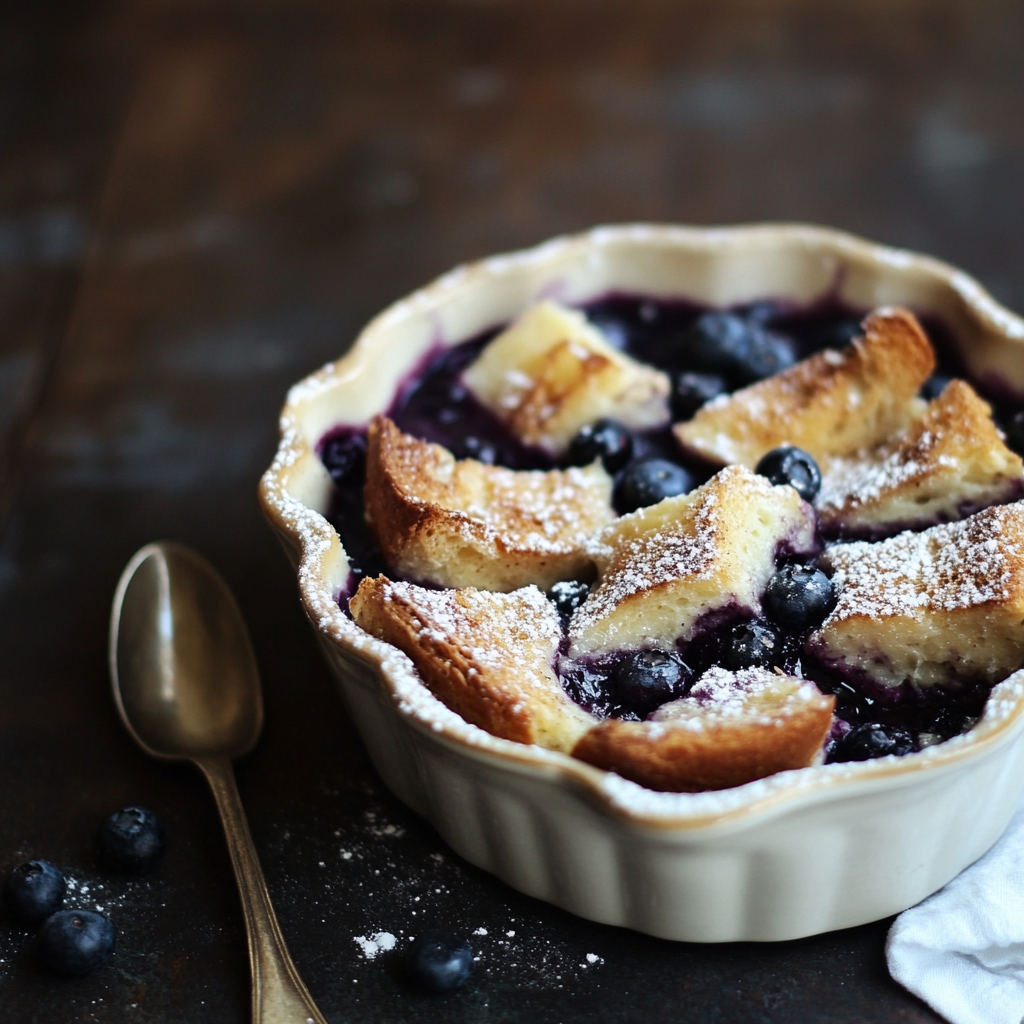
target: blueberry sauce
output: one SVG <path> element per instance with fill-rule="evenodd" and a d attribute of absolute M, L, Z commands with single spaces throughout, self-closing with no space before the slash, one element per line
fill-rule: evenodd
<path fill-rule="evenodd" d="M 901 753 L 950 738 L 970 727 L 982 712 L 990 687 L 966 682 L 958 687 L 884 687 L 869 678 L 845 678 L 808 658 L 803 648 L 809 631 L 731 609 L 710 612 L 693 639 L 670 654 L 671 664 L 627 666 L 634 654 L 573 661 L 560 657 L 558 671 L 566 692 L 577 704 L 599 716 L 641 721 L 651 710 L 651 692 L 674 699 L 684 695 L 706 669 L 732 660 L 738 635 L 751 647 L 745 654 L 757 658 L 758 638 L 773 637 L 772 663 L 813 680 L 823 692 L 835 694 L 837 720 L 825 749 L 830 760 L 860 759 L 876 748 Z M 690 302 L 612 295 L 582 308 L 615 347 L 673 376 L 675 419 L 695 413 L 705 399 L 749 383 L 762 366 L 787 365 L 825 347 L 843 347 L 858 335 L 863 313 L 830 298 L 807 308 L 776 301 L 760 301 L 721 312 Z M 460 382 L 463 371 L 498 332 L 497 328 L 454 347 L 433 350 L 405 380 L 387 414 L 401 430 L 447 447 L 453 454 L 518 469 L 549 469 L 571 464 L 571 457 L 558 464 L 543 452 L 522 445 Z M 336 486 L 329 515 L 351 560 L 352 573 L 344 598 L 350 595 L 363 577 L 387 573 L 387 566 L 365 521 L 362 491 L 366 448 L 366 428 L 338 427 L 322 437 L 318 451 Z M 613 463 L 617 496 L 634 466 L 649 459 L 665 459 L 677 465 L 695 487 L 708 480 L 718 468 L 680 453 L 669 428 L 632 435 L 628 463 Z M 949 329 L 933 317 L 920 318 L 935 350 L 940 367 L 922 391 L 931 398 L 950 376 L 966 376 Z M 982 381 L 981 393 L 992 403 L 997 423 L 1006 430 L 1021 407 L 1019 401 Z M 1024 449 L 1024 416 L 1016 432 Z M 877 730 L 862 729 L 850 740 L 850 732 L 873 722 Z M 780 552 L 778 567 L 795 562 Z M 693 356 L 695 341 L 702 345 L 700 359 Z M 725 354 L 714 346 L 724 338 Z"/>

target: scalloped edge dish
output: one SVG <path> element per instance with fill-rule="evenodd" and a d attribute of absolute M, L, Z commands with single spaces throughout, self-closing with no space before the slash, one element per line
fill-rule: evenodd
<path fill-rule="evenodd" d="M 315 450 L 320 438 L 333 426 L 360 426 L 389 406 L 402 380 L 431 350 L 468 339 L 509 319 L 541 296 L 578 304 L 615 291 L 726 306 L 769 296 L 807 304 L 831 295 L 859 308 L 898 305 L 941 317 L 950 328 L 972 377 L 1024 395 L 1024 321 L 999 305 L 968 275 L 935 259 L 870 243 L 839 231 L 803 225 L 773 224 L 707 229 L 657 225 L 607 226 L 459 268 L 384 311 L 364 329 L 348 354 L 292 387 L 280 417 L 280 448 L 260 484 L 261 507 L 297 570 L 300 598 L 376 768 L 397 797 L 428 819 L 459 854 L 523 891 L 587 918 L 671 939 L 694 941 L 783 940 L 860 924 L 901 911 L 938 889 L 987 850 L 999 836 L 1024 792 L 1024 670 L 995 686 L 981 721 L 968 733 L 910 756 L 789 771 L 731 790 L 693 794 L 656 793 L 556 752 L 499 739 L 465 722 L 428 692 L 406 655 L 360 630 L 338 605 L 350 577 L 347 556 L 326 517 L 333 485 Z"/>

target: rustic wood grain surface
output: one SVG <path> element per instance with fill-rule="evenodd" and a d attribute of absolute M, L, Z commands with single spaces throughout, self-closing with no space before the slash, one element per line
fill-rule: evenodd
<path fill-rule="evenodd" d="M 213 805 L 194 772 L 147 761 L 120 729 L 109 697 L 104 646 L 109 603 L 120 568 L 142 542 L 169 537 L 194 545 L 220 566 L 238 595 L 258 648 L 269 712 L 263 743 L 237 770 L 258 849 L 296 962 L 330 1021 L 490 1021 L 925 1022 L 939 1019 L 888 979 L 882 954 L 887 922 L 794 943 L 716 947 L 672 944 L 584 922 L 514 892 L 448 853 L 434 832 L 392 799 L 372 771 L 337 699 L 297 605 L 294 581 L 255 505 L 256 481 L 274 451 L 277 412 L 288 384 L 340 353 L 375 310 L 456 263 L 600 222 L 649 219 L 707 224 L 767 219 L 814 220 L 933 253 L 966 267 L 1011 307 L 1024 308 L 1024 7 L 1020 3 L 598 0 L 498 0 L 137 2 L 9 5 L 0 17 L 0 796 L 0 871 L 31 855 L 52 858 L 74 878 L 73 906 L 103 906 L 120 929 L 113 965 L 79 981 L 53 978 L 34 966 L 30 935 L 0 920 L 0 1017 L 5 1021 L 239 1022 L 249 1014 L 243 926 Z M 382 931 L 408 935 L 431 922 L 472 933 L 482 959 L 470 987 L 450 999 L 427 999 L 404 986 L 392 955 L 368 959 L 358 941 Z M 172 840 L 165 862 L 149 876 L 120 878 L 95 867 L 91 843 L 102 815 L 134 801 L 165 815 Z"/>

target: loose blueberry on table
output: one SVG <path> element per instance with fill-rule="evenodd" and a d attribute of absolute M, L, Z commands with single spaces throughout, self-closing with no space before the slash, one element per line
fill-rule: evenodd
<path fill-rule="evenodd" d="M 37 950 L 40 958 L 46 966 L 59 973 L 71 975 L 80 975 L 94 970 L 108 962 L 114 954 L 116 946 L 116 931 L 111 921 L 103 914 L 86 910 L 69 910 L 56 913 L 47 918 L 40 932 L 37 942 Z"/>
<path fill-rule="evenodd" d="M 473 969 L 473 953 L 468 941 L 458 934 L 446 930 L 430 929 L 417 936 L 410 945 L 405 956 L 405 965 L 409 977 L 417 986 L 435 993 L 447 993 L 458 989 L 468 981 Z"/>
<path fill-rule="evenodd" d="M 67 886 L 63 873 L 48 860 L 39 859 L 26 862 L 15 867 L 7 879 L 4 889 L 4 902 L 10 916 L 19 923 L 26 925 L 37 924 L 60 909 L 64 902 Z"/>
<path fill-rule="evenodd" d="M 108 867 L 121 870 L 139 870 L 150 866 L 159 859 L 165 848 L 165 831 L 161 819 L 152 812 L 140 807 L 129 807 L 113 812 L 101 825 L 98 832 L 97 841 L 100 862 Z"/>
<path fill-rule="evenodd" d="M 687 303 L 618 296 L 590 303 L 582 309 L 615 348 L 670 375 L 672 422 L 691 419 L 707 401 L 775 374 L 817 350 L 845 346 L 860 333 L 861 316 L 831 300 L 801 311 L 770 300 L 728 310 L 712 310 Z M 669 430 L 631 431 L 614 420 L 602 419 L 582 427 L 562 460 L 523 445 L 466 391 L 461 374 L 497 332 L 492 331 L 437 354 L 404 385 L 388 414 L 402 430 L 448 447 L 456 456 L 525 470 L 590 464 L 599 458 L 615 480 L 614 502 L 617 513 L 627 513 L 689 491 L 709 477 L 714 469 L 682 454 Z M 620 655 L 617 662 L 577 666 L 562 681 L 573 699 L 601 715 L 643 717 L 653 708 L 686 693 L 694 678 L 714 663 L 735 670 L 755 666 L 793 668 L 804 637 L 827 617 L 836 600 L 831 579 L 814 565 L 786 564 L 783 557 L 762 598 L 763 615 L 752 621 L 725 621 L 694 647 L 672 655 L 653 651 Z M 856 760 L 910 752 L 921 744 L 956 735 L 977 719 L 988 692 L 984 686 L 935 696 L 931 704 L 902 703 L 888 694 L 881 699 L 855 681 L 837 680 L 805 661 L 802 672 L 837 697 L 836 714 L 850 728 L 832 745 L 829 760 Z M 320 454 L 336 485 L 334 519 L 347 551 L 356 557 L 355 577 L 387 570 L 362 521 L 362 492 L 366 444 L 363 432 L 343 427 L 323 440 Z M 790 484 L 808 502 L 814 501 L 822 484 L 819 467 L 808 453 L 786 445 L 763 456 L 755 470 L 775 484 Z M 591 591 L 586 582 L 566 580 L 547 592 L 565 627 Z M 997 403 L 998 417 L 1011 448 L 1024 454 L 1024 413 Z M 942 366 L 921 389 L 923 398 L 938 396 L 959 366 Z M 939 352 L 953 350 L 941 324 L 926 324 Z"/>

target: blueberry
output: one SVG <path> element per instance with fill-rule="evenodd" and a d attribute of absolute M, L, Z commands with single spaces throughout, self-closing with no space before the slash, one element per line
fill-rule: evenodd
<path fill-rule="evenodd" d="M 594 423 L 583 426 L 572 440 L 567 454 L 571 465 L 588 465 L 599 457 L 608 473 L 615 473 L 629 462 L 633 449 L 633 439 L 629 430 L 618 422 L 608 419 L 600 419 Z"/>
<path fill-rule="evenodd" d="M 458 442 L 453 453 L 458 458 L 463 459 L 468 458 L 484 463 L 493 465 L 497 462 L 498 456 L 495 446 L 472 435 L 467 435 Z"/>
<path fill-rule="evenodd" d="M 464 406 L 468 397 L 468 390 L 460 384 L 455 384 L 449 389 L 447 397 L 447 404 L 441 404 L 436 413 L 438 419 L 442 424 L 450 425 L 462 419 L 465 411 Z"/>
<path fill-rule="evenodd" d="M 863 336 L 864 332 L 861 320 L 854 318 L 844 318 L 823 326 L 815 332 L 813 340 L 816 348 L 843 348 L 852 343 L 855 339 Z"/>
<path fill-rule="evenodd" d="M 647 458 L 633 463 L 624 471 L 616 490 L 616 505 L 624 513 L 655 504 L 666 498 L 686 493 L 693 488 L 694 482 L 689 472 L 677 464 L 661 458 Z"/>
<path fill-rule="evenodd" d="M 443 993 L 457 990 L 468 980 L 473 968 L 473 953 L 468 941 L 459 935 L 450 931 L 431 929 L 416 937 L 407 950 L 405 957 L 406 968 L 411 978 L 420 986 L 432 992 Z"/>
<path fill-rule="evenodd" d="M 366 437 L 359 433 L 348 433 L 334 436 L 326 440 L 321 451 L 321 460 L 335 483 L 339 485 L 349 481 L 361 480 L 364 470 L 367 447 Z"/>
<path fill-rule="evenodd" d="M 755 469 L 756 473 L 766 477 L 775 485 L 791 484 L 805 501 L 812 501 L 818 493 L 821 483 L 820 471 L 816 462 L 808 453 L 794 446 L 784 445 L 765 454 L 758 463 Z"/>
<path fill-rule="evenodd" d="M 771 300 L 759 300 L 743 307 L 739 312 L 746 320 L 759 324 L 767 324 L 780 315 L 783 311 L 778 302 Z"/>
<path fill-rule="evenodd" d="M 66 892 L 66 881 L 61 871 L 48 860 L 32 860 L 15 867 L 7 879 L 4 889 L 4 902 L 11 917 L 23 924 L 36 924 L 60 909 L 63 904 Z"/>
<path fill-rule="evenodd" d="M 742 365 L 739 369 L 742 383 L 753 383 L 792 367 L 797 361 L 796 354 L 792 343 L 789 339 L 770 331 L 759 328 L 752 328 L 752 342 Z"/>
<path fill-rule="evenodd" d="M 627 349 L 629 342 L 629 331 L 627 326 L 621 319 L 605 313 L 589 313 L 587 317 L 592 326 L 600 332 L 609 345 L 620 350 Z"/>
<path fill-rule="evenodd" d="M 781 626 L 795 630 L 803 630 L 819 625 L 836 604 L 833 583 L 821 570 L 808 566 L 792 564 L 783 567 L 774 573 L 767 585 L 763 598 L 764 609 L 770 618 Z"/>
<path fill-rule="evenodd" d="M 547 594 L 548 599 L 554 604 L 562 621 L 563 627 L 567 626 L 574 612 L 585 601 L 590 589 L 588 584 L 577 581 L 563 581 L 554 584 Z"/>
<path fill-rule="evenodd" d="M 745 622 L 734 626 L 730 633 L 722 658 L 722 666 L 733 671 L 754 667 L 768 668 L 781 665 L 783 657 L 782 639 L 773 628 L 766 624 L 755 622 Z"/>
<path fill-rule="evenodd" d="M 47 966 L 60 973 L 74 975 L 87 973 L 107 963 L 113 955 L 116 947 L 116 932 L 110 920 L 100 913 L 84 910 L 59 911 L 47 918 L 40 932 L 37 949 L 40 957 Z"/>
<path fill-rule="evenodd" d="M 674 377 L 671 403 L 673 418 L 677 420 L 688 420 L 707 402 L 726 391 L 726 381 L 722 376 L 714 374 L 687 372 L 683 372 Z"/>
<path fill-rule="evenodd" d="M 932 401 L 938 397 L 953 378 L 947 375 L 937 373 L 928 378 L 925 382 L 920 391 L 920 396 L 928 401 Z"/>
<path fill-rule="evenodd" d="M 734 313 L 710 312 L 700 315 L 684 336 L 682 358 L 696 370 L 722 375 L 738 386 L 753 383 L 793 365 L 797 357 L 789 340 L 764 328 L 761 324 Z"/>
<path fill-rule="evenodd" d="M 1005 431 L 1006 435 L 1006 442 L 1011 449 L 1018 454 L 1024 454 L 1024 409 L 1014 415 L 1007 426 Z"/>
<path fill-rule="evenodd" d="M 855 726 L 837 741 L 830 760 L 837 762 L 862 761 L 889 755 L 903 756 L 913 752 L 915 744 L 911 733 L 899 727 L 867 722 Z"/>
<path fill-rule="evenodd" d="M 691 364 L 706 372 L 718 373 L 725 376 L 733 376 L 737 368 L 745 358 L 750 345 L 750 325 L 743 317 L 732 313 L 718 312 L 708 312 L 698 317 L 684 336 L 685 354 Z"/>
<path fill-rule="evenodd" d="M 165 848 L 165 839 L 163 823 L 155 814 L 141 807 L 129 807 L 114 812 L 100 826 L 97 839 L 100 862 L 111 868 L 128 870 L 148 867 L 159 858 Z"/>
<path fill-rule="evenodd" d="M 693 671 L 676 655 L 656 650 L 641 650 L 630 654 L 614 666 L 612 678 L 617 702 L 644 717 L 665 703 L 683 697 L 693 679 Z"/>
<path fill-rule="evenodd" d="M 660 308 L 657 303 L 651 300 L 645 300 L 640 305 L 638 311 L 639 319 L 646 324 L 653 324 L 660 318 Z"/>

